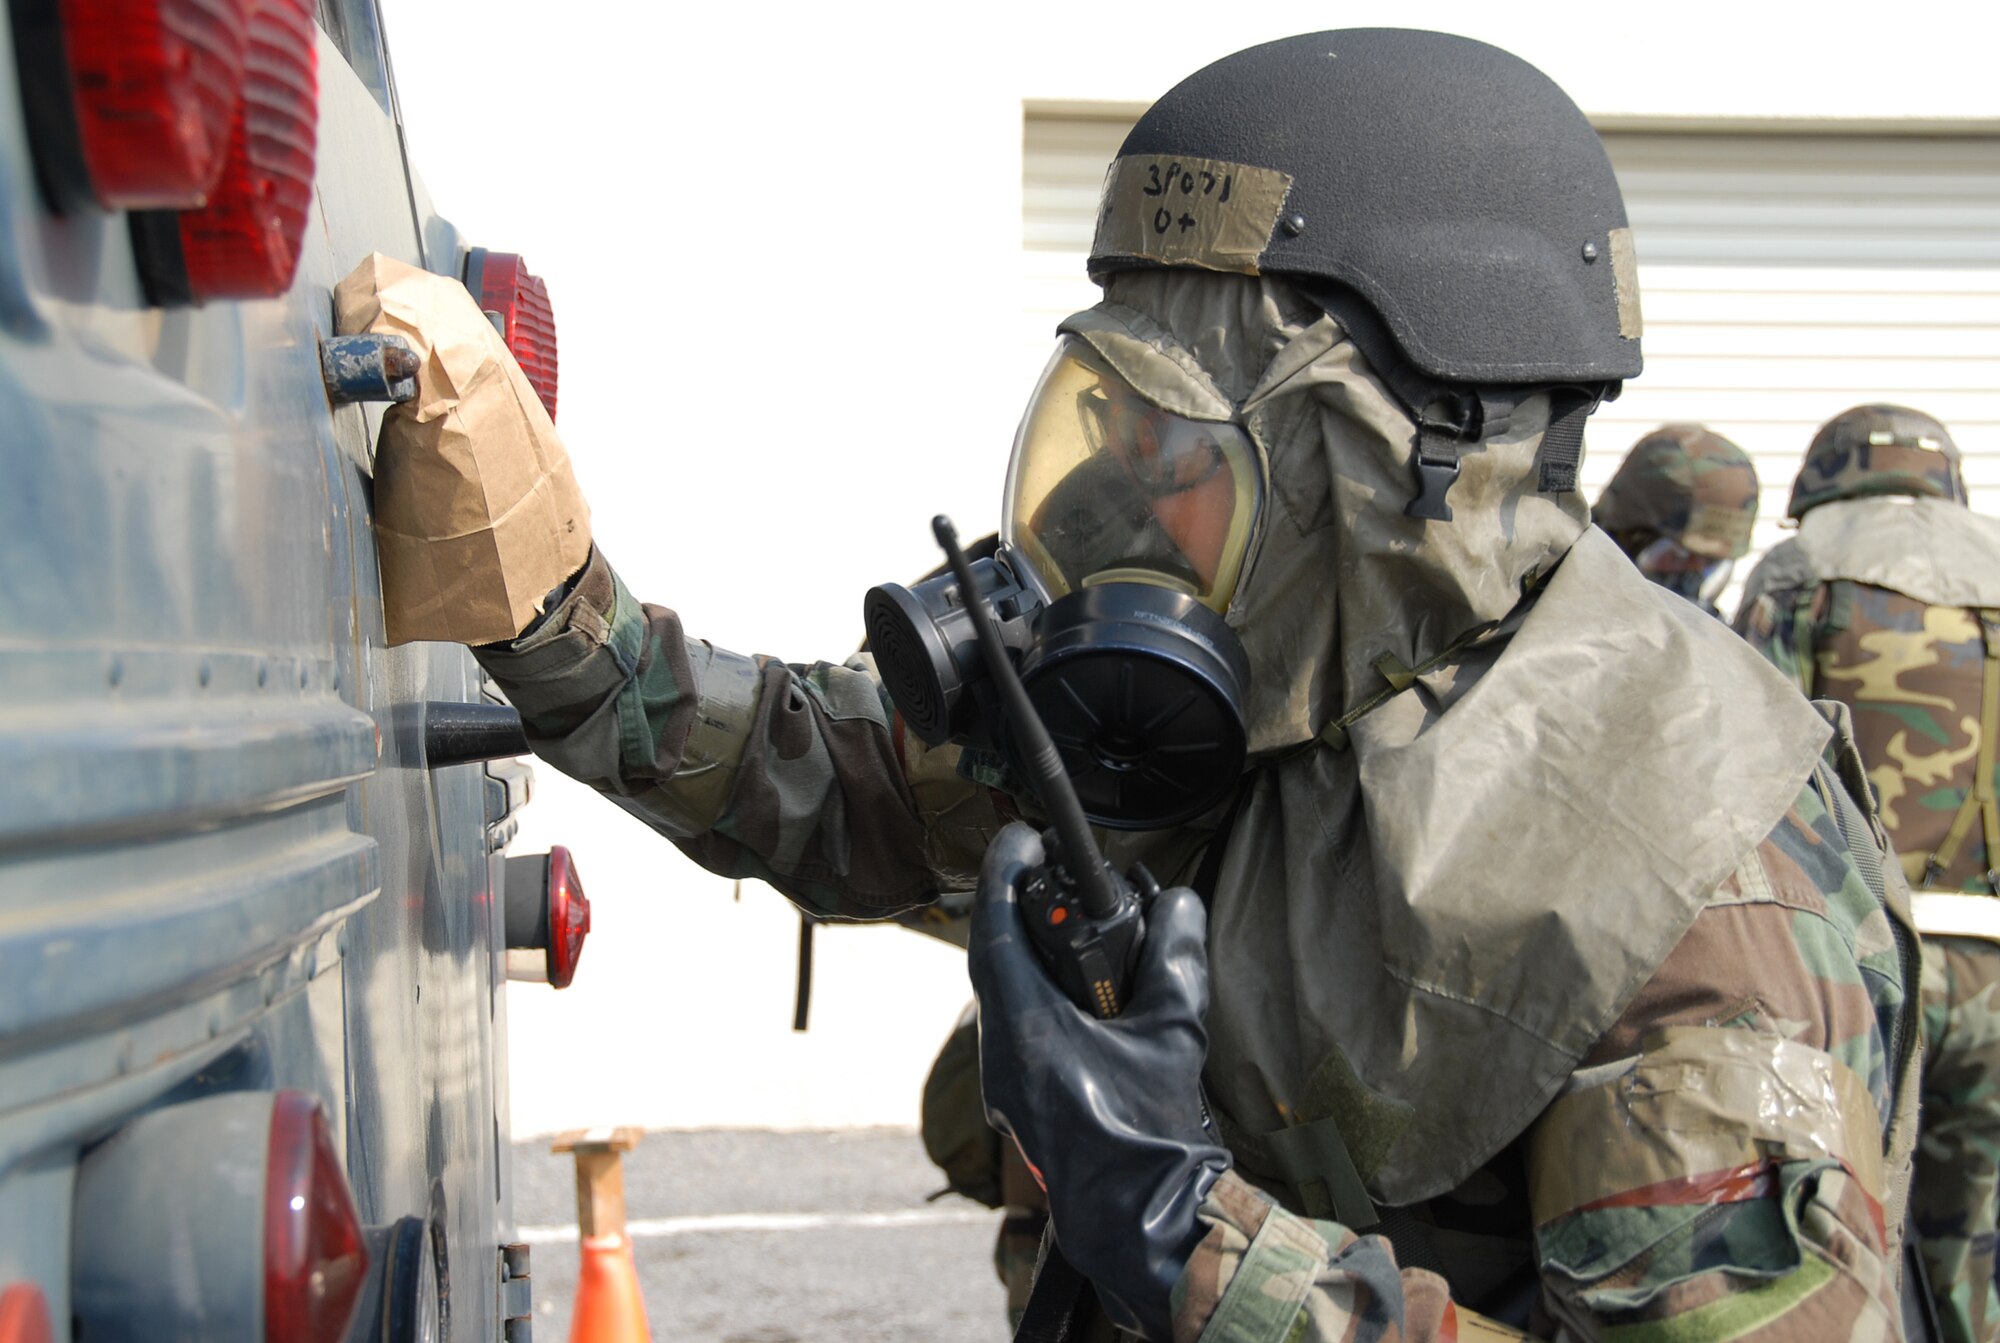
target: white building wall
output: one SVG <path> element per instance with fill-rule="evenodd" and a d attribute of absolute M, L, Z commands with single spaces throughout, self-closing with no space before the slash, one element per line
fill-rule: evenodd
<path fill-rule="evenodd" d="M 802 660 L 842 657 L 857 642 L 859 595 L 873 582 L 916 575 L 935 563 L 925 520 L 945 509 L 971 534 L 992 528 L 1012 426 L 1048 344 L 1022 264 L 1022 115 L 1028 99 L 1144 103 L 1200 64 L 1250 42 L 1339 23 L 1432 26 L 1493 40 L 1536 61 L 1600 117 L 1973 118 L 2000 127 L 2000 97 L 1987 69 L 1997 21 L 1989 5 L 1903 4 L 1893 26 L 1838 26 L 1816 5 L 1689 4 L 1592 10 L 1568 4 L 1366 3 L 1216 7 L 1175 4 L 625 6 L 383 0 L 408 137 L 435 199 L 479 244 L 521 252 L 549 282 L 562 334 L 562 429 L 595 512 L 595 533 L 637 594 L 678 608 L 691 631 L 730 647 Z M 512 988 L 514 1120 L 518 1134 L 594 1122 L 797 1125 L 912 1122 L 924 1067 L 968 994 L 958 953 L 897 929 L 822 929 L 812 1033 L 789 1032 L 794 920 L 775 893 L 709 877 L 636 822 L 545 770 L 519 846 L 562 841 L 576 848 L 597 921 L 573 989 Z M 1990 313 L 1991 294 L 1937 295 Z"/>

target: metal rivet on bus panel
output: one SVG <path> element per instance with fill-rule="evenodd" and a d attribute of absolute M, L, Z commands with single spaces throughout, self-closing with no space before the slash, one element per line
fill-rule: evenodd
<path fill-rule="evenodd" d="M 1281 225 L 1287 236 L 1296 237 L 1302 235 L 1306 228 L 1306 221 L 1303 215 L 1291 214 L 1281 219 Z"/>
<path fill-rule="evenodd" d="M 1594 263 L 1598 256 L 1598 250 L 1596 244 L 1590 240 L 1582 244 L 1581 253 L 1583 261 L 1587 264 Z"/>

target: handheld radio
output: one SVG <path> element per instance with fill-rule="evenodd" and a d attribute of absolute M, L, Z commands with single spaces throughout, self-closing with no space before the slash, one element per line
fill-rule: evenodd
<path fill-rule="evenodd" d="M 1100 1018 L 1115 1017 L 1122 1008 L 1144 929 L 1143 910 L 1160 888 L 1143 866 L 1135 865 L 1130 874 L 1119 874 L 1098 851 L 1081 806 L 1055 746 L 1025 692 L 948 517 L 934 517 L 932 531 L 945 552 L 974 625 L 977 641 L 998 691 L 1008 730 L 1017 736 L 1018 755 L 1052 823 L 1044 838 L 1047 861 L 1030 874 L 1021 891 L 1021 911 L 1032 943 L 1056 983 L 1079 1006 Z"/>

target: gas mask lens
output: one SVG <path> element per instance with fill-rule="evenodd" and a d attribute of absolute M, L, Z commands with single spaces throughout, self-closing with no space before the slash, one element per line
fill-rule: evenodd
<path fill-rule="evenodd" d="M 1695 554 L 1672 538 L 1660 537 L 1644 547 L 1635 558 L 1636 565 L 1647 579 L 1684 597 L 1702 604 L 1713 605 L 1726 586 L 1733 568 L 1733 559 Z"/>
<path fill-rule="evenodd" d="M 1253 445 L 1239 425 L 1186 419 L 1149 403 L 1082 340 L 1065 336 L 1041 377 L 1016 438 L 1003 505 L 1003 539 L 1026 554 L 1054 597 L 1110 581 L 1157 585 L 1193 597 L 1212 610 L 1224 612 L 1237 587 L 1262 503 L 1262 474 Z"/>

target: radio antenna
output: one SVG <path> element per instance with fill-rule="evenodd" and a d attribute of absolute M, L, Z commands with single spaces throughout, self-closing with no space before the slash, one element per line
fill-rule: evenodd
<path fill-rule="evenodd" d="M 932 519 L 933 534 L 945 552 L 976 633 L 977 642 L 1001 696 L 1006 719 L 1019 738 L 1020 755 L 1046 808 L 1062 850 L 1062 864 L 1075 884 L 1079 905 L 1092 918 L 1108 918 L 1120 909 L 1120 889 L 1113 874 L 1097 848 L 1078 799 L 1057 750 L 1014 669 L 949 518 L 941 514 Z"/>

